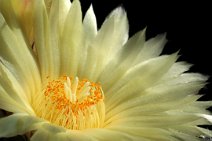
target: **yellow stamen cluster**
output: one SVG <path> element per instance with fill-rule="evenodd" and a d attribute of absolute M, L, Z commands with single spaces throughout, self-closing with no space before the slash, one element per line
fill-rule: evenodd
<path fill-rule="evenodd" d="M 104 96 L 100 84 L 95 83 L 88 80 L 84 79 L 80 81 L 77 77 L 74 79 L 69 77 L 63 76 L 56 80 L 49 81 L 46 85 L 42 93 L 36 98 L 35 96 L 35 104 L 34 108 L 38 116 L 58 125 L 65 127 L 69 129 L 74 129 L 79 130 L 89 128 L 100 127 L 104 119 L 104 101 L 103 103 Z"/>

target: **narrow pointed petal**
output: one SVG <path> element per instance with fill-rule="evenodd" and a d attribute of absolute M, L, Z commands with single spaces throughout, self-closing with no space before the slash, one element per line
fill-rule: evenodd
<path fill-rule="evenodd" d="M 10 72 L 12 74 L 16 77 L 17 81 L 18 79 L 22 85 L 22 86 L 26 93 L 31 94 L 29 93 L 33 93 L 40 88 L 40 76 L 38 68 L 33 56 L 32 51 L 26 44 L 23 37 L 22 32 L 18 29 L 14 31 L 8 26 L 3 16 L 0 13 L 0 41 L 1 43 L 0 50 L 2 50 L 0 53 L 0 61 Z M 30 94 L 29 97 L 27 98 L 30 98 Z"/>
<path fill-rule="evenodd" d="M 136 60 L 135 63 L 140 63 L 138 62 L 144 61 L 148 59 L 150 59 L 156 57 L 160 55 L 167 41 L 166 36 L 166 34 L 160 34 L 162 35 L 157 35 L 157 36 L 145 42 L 144 47 L 140 52 L 139 55 Z"/>
<path fill-rule="evenodd" d="M 112 85 L 118 81 L 128 70 L 130 68 L 133 66 L 134 66 L 133 63 L 137 57 L 139 53 L 142 49 L 145 42 L 145 30 L 144 30 L 131 37 L 121 50 L 117 53 L 116 58 L 115 58 L 109 62 L 101 74 L 99 80 L 102 83 L 104 91 L 106 91 L 112 87 Z"/>
<path fill-rule="evenodd" d="M 142 113 L 139 115 L 143 115 L 154 112 L 154 113 L 159 112 L 171 110 L 175 109 L 184 110 L 188 112 L 198 112 L 197 109 L 190 109 L 188 105 L 188 104 L 193 102 L 200 97 L 200 96 L 196 98 L 198 91 L 204 86 L 204 81 L 202 82 L 194 82 L 196 81 L 185 84 L 185 83 L 174 85 L 168 85 L 156 86 L 146 90 L 140 93 L 141 96 L 130 99 L 126 102 L 122 102 L 124 103 L 119 105 L 116 108 L 107 113 L 107 117 L 110 117 L 121 114 L 121 112 L 126 113 L 128 113 L 131 108 L 139 109 L 137 112 L 138 115 L 139 111 Z M 197 104 L 196 106 L 192 105 L 190 106 L 198 107 L 202 104 Z M 183 104 L 182 106 L 183 102 L 185 104 L 187 109 L 184 109 Z M 190 98 L 192 99 L 185 100 L 186 97 Z M 168 104 L 173 103 L 170 105 Z M 200 111 L 203 112 L 203 110 Z M 159 106 L 161 105 L 162 107 Z M 181 105 L 180 107 L 178 106 Z"/>
<path fill-rule="evenodd" d="M 152 127 L 127 127 L 119 125 L 120 126 L 113 126 L 108 129 L 115 130 L 122 132 L 126 132 L 134 136 L 139 136 L 144 138 L 148 138 L 148 140 L 156 140 L 171 141 L 169 140 L 175 141 L 179 141 L 176 138 L 172 137 L 171 133 L 168 130 L 160 128 Z"/>
<path fill-rule="evenodd" d="M 180 61 L 182 62 L 176 62 L 165 75 L 162 79 L 162 81 L 165 80 L 163 81 L 167 80 L 178 77 L 178 76 L 187 71 L 192 67 L 192 64 L 190 64 L 186 62 Z"/>
<path fill-rule="evenodd" d="M 31 95 L 27 94 L 24 88 L 22 88 L 22 87 L 17 80 L 13 75 L 4 65 L 0 63 L 0 82 L 1 92 L 2 90 L 0 98 L 1 97 L 8 97 L 8 99 L 13 99 L 16 104 L 15 105 L 18 103 L 24 107 L 25 107 L 26 111 L 31 114 L 34 114 L 34 112 L 31 107 L 30 105 L 31 99 Z M 4 109 L 6 106 L 5 104 Z M 2 100 L 4 100 L 3 98 Z M 16 108 L 18 108 L 17 106 Z"/>
<path fill-rule="evenodd" d="M 88 49 L 87 61 L 86 64 L 83 76 L 87 77 L 92 80 L 95 81 L 97 80 L 100 74 L 110 60 L 112 60 L 119 49 L 121 48 L 128 38 L 128 22 L 127 17 L 125 12 L 122 8 L 118 7 L 120 8 L 115 9 L 104 22 L 95 39 Z M 112 43 L 111 39 L 113 39 Z"/>
<path fill-rule="evenodd" d="M 40 66 L 42 79 L 45 80 L 46 77 L 53 77 L 53 78 L 58 75 L 59 71 L 59 60 L 58 41 L 57 33 L 58 31 L 57 27 L 58 25 L 58 15 L 56 10 L 58 9 L 58 1 L 54 1 L 51 8 L 50 9 L 50 13 L 49 17 L 50 21 L 48 19 L 47 10 L 45 7 L 44 1 L 43 0 L 41 1 L 34 1 L 34 15 L 33 20 L 34 18 L 35 42 L 35 46 L 38 57 L 39 64 Z M 55 15 L 55 16 L 52 15 L 56 14 Z"/>
<path fill-rule="evenodd" d="M 111 90 L 104 92 L 106 93 L 105 95 L 107 99 L 106 104 L 107 105 L 108 103 L 108 110 L 122 101 L 119 100 L 125 101 L 125 99 L 132 98 L 137 96 L 141 93 L 138 91 L 144 91 L 158 81 L 169 69 L 174 63 L 175 62 L 177 58 L 177 54 L 172 54 L 174 55 L 166 56 L 162 56 L 157 58 L 151 59 L 132 68 L 121 79 L 114 85 L 109 89 Z"/>
<path fill-rule="evenodd" d="M 92 4 L 87 11 L 84 18 L 83 23 L 83 45 L 81 49 L 82 49 L 81 54 L 80 62 L 78 68 L 79 66 L 78 71 L 78 76 L 80 77 L 84 77 L 82 76 L 84 72 L 83 72 L 85 69 L 87 57 L 88 53 L 87 54 L 88 49 L 91 45 L 97 34 L 97 23 L 95 15 L 93 9 Z"/>
<path fill-rule="evenodd" d="M 83 26 L 86 38 L 86 41 L 89 43 L 94 39 L 97 34 L 97 24 L 96 17 L 94 13 L 92 5 L 91 5 L 85 15 L 83 22 Z"/>
<path fill-rule="evenodd" d="M 72 5 L 66 18 L 65 24 L 63 33 L 61 37 L 61 46 L 60 44 L 61 50 L 61 73 L 62 75 L 67 74 L 65 75 L 75 76 L 77 73 L 79 63 L 80 59 L 81 52 L 82 34 L 82 17 L 81 8 L 79 0 L 75 0 L 72 4 Z"/>

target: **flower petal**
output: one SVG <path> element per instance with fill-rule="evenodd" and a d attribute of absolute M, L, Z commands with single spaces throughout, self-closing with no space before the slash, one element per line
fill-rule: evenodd
<path fill-rule="evenodd" d="M 156 57 L 160 54 L 166 42 L 166 40 L 165 35 L 159 35 L 145 42 L 145 33 L 146 29 L 143 30 L 136 34 L 128 40 L 128 41 L 121 50 L 117 53 L 116 58 L 110 61 L 101 74 L 99 80 L 103 86 L 104 91 L 106 91 L 112 87 L 118 80 L 122 78 L 127 71 L 132 67 L 148 59 Z"/>
<path fill-rule="evenodd" d="M 85 15 L 83 22 L 83 26 L 87 42 L 91 43 L 90 42 L 92 41 L 93 41 L 93 40 L 97 34 L 97 26 L 96 17 L 94 13 L 92 5 L 91 5 Z"/>
<path fill-rule="evenodd" d="M 23 134 L 30 131 L 37 129 L 43 122 L 41 119 L 31 116 L 30 116 L 26 114 L 14 114 L 7 117 L 1 118 L 0 121 L 0 137 L 9 137 L 14 136 L 19 134 Z"/>
<path fill-rule="evenodd" d="M 93 138 L 82 131 L 72 130 L 67 130 L 61 127 L 60 127 L 53 125 L 46 123 L 48 124 L 43 124 L 41 128 L 37 131 L 36 131 L 34 135 L 32 136 L 31 141 L 59 141 L 57 140 L 64 141 L 70 140 L 77 141 L 98 141 L 94 139 Z"/>
<path fill-rule="evenodd" d="M 156 57 L 160 55 L 167 41 L 166 36 L 166 34 L 160 34 L 162 35 L 157 35 L 157 36 L 145 42 L 143 49 L 140 51 L 138 56 L 134 62 L 134 64 L 136 64 L 146 60 L 149 59 Z"/>
<path fill-rule="evenodd" d="M 122 103 L 115 108 L 111 110 L 107 113 L 107 117 L 115 117 L 116 114 L 121 115 L 122 111 L 124 114 L 124 112 L 128 113 L 129 112 L 131 108 L 135 108 L 136 115 L 137 113 L 138 115 L 141 111 L 140 115 L 143 115 L 151 113 L 159 113 L 164 111 L 177 109 L 180 108 L 179 110 L 186 110 L 182 104 L 186 104 L 187 111 L 194 112 L 203 112 L 203 108 L 202 110 L 203 105 L 207 105 L 206 103 L 204 104 L 198 102 L 199 104 L 195 103 L 189 108 L 188 104 L 193 102 L 201 96 L 196 95 L 200 89 L 204 86 L 204 80 L 203 80 L 199 82 L 194 81 L 189 83 L 184 83 L 172 85 L 163 85 L 152 87 L 140 93 L 140 95 L 141 96 L 130 99 L 125 102 Z M 187 100 L 184 98 L 188 97 L 188 99 Z M 199 107 L 199 111 L 197 108 L 194 107 Z M 136 108 L 138 111 L 136 112 Z M 173 103 L 170 105 L 168 104 Z"/>
<path fill-rule="evenodd" d="M 60 35 L 60 37 L 64 29 L 64 26 L 66 19 L 67 16 L 70 8 L 71 6 L 71 4 L 70 0 L 59 0 L 59 9 L 57 11 L 59 15 L 59 23 Z"/>
<path fill-rule="evenodd" d="M 113 11 L 105 21 L 103 24 L 96 37 L 88 49 L 88 53 L 85 65 L 86 65 L 83 71 L 85 73 L 81 75 L 93 81 L 97 80 L 100 74 L 109 61 L 113 59 L 118 50 L 121 48 L 128 38 L 128 22 L 127 17 L 125 11 L 121 8 L 119 7 Z"/>
<path fill-rule="evenodd" d="M 149 140 L 156 140 L 171 141 L 169 140 L 174 141 L 179 141 L 175 138 L 171 136 L 173 135 L 166 129 L 159 128 L 153 127 L 128 127 L 120 125 L 118 126 L 113 126 L 108 129 L 113 130 L 127 133 L 133 136 L 140 136 L 141 138 L 145 138 Z"/>
<path fill-rule="evenodd" d="M 33 93 L 40 88 L 40 77 L 37 65 L 32 54 L 32 51 L 26 44 L 20 28 L 16 27 L 18 28 L 15 30 L 10 29 L 10 28 L 2 15 L 0 13 L 0 41 L 1 43 L 0 50 L 2 50 L 0 53 L 0 61 L 16 78 L 22 86 L 22 87 L 28 95 L 29 100 L 30 102 L 30 94 Z"/>
<path fill-rule="evenodd" d="M 40 65 L 42 79 L 45 80 L 46 77 L 57 77 L 59 73 L 59 66 L 60 68 L 59 60 L 58 41 L 58 37 L 57 32 L 59 32 L 58 29 L 58 24 L 59 20 L 58 11 L 57 11 L 59 7 L 58 1 L 53 1 L 53 2 L 50 8 L 50 14 L 48 18 L 47 10 L 45 4 L 43 0 L 39 1 L 34 1 L 33 8 L 33 19 L 34 23 L 33 28 L 34 28 L 35 44 L 36 52 L 38 56 L 39 65 Z"/>
<path fill-rule="evenodd" d="M 22 106 L 26 108 L 25 109 L 24 111 L 28 112 L 30 114 L 34 114 L 34 113 L 30 105 L 30 96 L 27 94 L 26 94 L 24 90 L 12 73 L 10 73 L 10 72 L 4 65 L 0 63 L 0 82 L 1 92 L 0 97 L 8 97 L 9 100 L 10 98 L 17 102 L 15 105 L 17 105 L 17 103 Z M 7 105 L 5 105 L 2 107 L 0 106 L 2 108 L 6 110 L 8 108 L 4 107 Z M 1 98 L 2 99 L 1 101 L 5 100 Z M 10 106 L 12 106 L 11 104 L 10 102 Z"/>
<path fill-rule="evenodd" d="M 32 0 L 1 0 L 0 3 L 0 8 L 2 13 L 6 19 L 7 23 L 10 27 L 10 28 L 14 28 L 15 26 L 13 25 L 17 25 L 17 21 L 18 23 L 19 21 L 20 27 L 23 31 L 24 36 L 27 42 L 27 44 L 31 46 L 33 41 L 33 35 L 32 37 L 33 32 L 32 25 L 32 11 L 31 13 L 32 5 Z"/>
<path fill-rule="evenodd" d="M 164 76 L 163 75 L 162 81 L 165 80 L 163 81 L 169 80 L 169 79 L 178 77 L 179 75 L 189 70 L 192 65 L 186 62 L 180 61 L 182 62 L 176 62 Z"/>
<path fill-rule="evenodd" d="M 7 0 L 1 0 L 0 3 L 0 9 L 1 17 L 2 15 L 5 19 L 6 22 L 7 20 L 7 24 L 10 28 L 12 30 L 15 32 L 16 32 L 15 30 L 15 26 L 16 28 L 19 24 L 17 20 L 16 14 L 16 10 L 20 8 L 18 5 L 17 9 L 13 9 L 13 3 L 15 6 L 16 2 L 15 3 L 10 0 L 9 1 Z"/>
<path fill-rule="evenodd" d="M 174 63 L 175 62 L 177 58 L 177 54 L 173 54 L 173 55 L 157 57 L 158 58 L 151 59 L 140 64 L 130 69 L 122 78 L 111 87 L 109 91 L 105 91 L 106 103 L 107 111 L 111 109 L 115 106 L 126 100 L 139 96 L 141 91 L 144 91 L 158 81 L 169 69 Z"/>
<path fill-rule="evenodd" d="M 117 130 L 111 130 L 110 128 L 106 129 L 108 128 L 99 128 L 101 129 L 96 129 L 86 130 L 85 133 L 92 137 L 96 139 L 96 141 L 109 141 L 114 140 L 114 141 L 118 140 L 125 141 L 151 141 L 151 140 L 141 136 L 138 134 L 129 134 L 129 132 L 125 132 Z"/>
<path fill-rule="evenodd" d="M 65 75 L 64 74 L 71 76 L 75 76 L 77 73 L 79 63 L 81 54 L 82 40 L 82 32 L 83 34 L 82 25 L 82 17 L 81 8 L 79 0 L 75 0 L 72 4 L 68 14 L 65 21 L 64 25 L 64 29 L 61 36 L 60 49 L 61 47 L 61 75 Z"/>
<path fill-rule="evenodd" d="M 171 135 L 175 137 L 179 139 L 178 140 L 182 141 L 180 140 L 186 141 L 190 140 L 195 141 L 199 141 L 200 139 L 200 137 L 191 135 L 186 133 L 183 133 L 183 132 L 171 129 L 170 128 L 170 132 L 174 135 Z"/>
<path fill-rule="evenodd" d="M 8 95 L 6 91 L 1 87 L 0 88 L 0 109 L 3 109 L 7 111 L 8 111 L 16 113 L 14 112 L 19 112 L 26 113 L 24 112 L 28 113 L 31 113 L 27 108 L 19 103 L 18 103 Z"/>
<path fill-rule="evenodd" d="M 85 66 L 87 58 L 88 53 L 87 52 L 87 51 L 91 44 L 94 40 L 97 34 L 97 24 L 95 15 L 93 9 L 92 4 L 87 11 L 84 18 L 83 23 L 83 29 L 84 41 L 83 39 L 84 44 L 81 49 L 82 49 L 80 59 L 79 67 L 78 72 L 78 76 L 81 77 L 82 77 L 83 71 L 85 70 Z"/>
<path fill-rule="evenodd" d="M 111 126 L 116 125 L 124 125 L 128 127 L 149 127 L 166 128 L 170 128 L 174 126 L 184 125 L 185 124 L 189 124 L 189 122 L 192 122 L 197 120 L 201 118 L 192 114 L 186 114 L 182 112 L 175 113 L 167 112 L 165 113 L 156 113 L 152 115 L 149 115 L 137 116 L 134 114 L 131 115 L 131 117 L 128 115 L 118 115 L 119 117 L 111 123 Z M 139 112 L 138 110 L 137 112 Z"/>
<path fill-rule="evenodd" d="M 197 114 L 197 115 L 206 119 L 211 123 L 212 123 L 212 115 L 202 114 Z M 211 102 L 212 102 L 212 101 L 211 100 Z"/>
<path fill-rule="evenodd" d="M 184 125 L 180 126 L 176 126 L 172 128 L 176 131 L 179 131 L 183 133 L 186 133 L 193 136 L 200 137 L 204 135 L 205 137 L 205 135 L 210 137 L 212 136 L 212 132 L 210 130 L 194 126 L 187 125 Z"/>
<path fill-rule="evenodd" d="M 116 58 L 115 58 L 109 62 L 102 72 L 98 81 L 102 84 L 104 91 L 106 91 L 118 80 L 126 73 L 129 69 L 130 68 L 134 66 L 133 63 L 137 56 L 138 57 L 139 52 L 143 49 L 145 41 L 145 31 L 147 30 L 143 30 L 131 37 L 121 50 L 117 53 Z"/>

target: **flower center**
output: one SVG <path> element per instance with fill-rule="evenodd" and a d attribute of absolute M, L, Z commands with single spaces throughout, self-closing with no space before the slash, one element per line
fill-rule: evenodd
<path fill-rule="evenodd" d="M 78 77 L 74 78 L 63 76 L 56 80 L 49 81 L 42 92 L 39 96 L 34 98 L 33 106 L 35 111 L 38 116 L 51 122 L 57 125 L 70 129 L 80 130 L 90 128 L 97 128 L 103 126 L 105 112 L 103 99 L 104 99 L 103 91 L 102 90 L 100 84 L 95 83 L 88 80 L 84 79 L 80 81 Z"/>

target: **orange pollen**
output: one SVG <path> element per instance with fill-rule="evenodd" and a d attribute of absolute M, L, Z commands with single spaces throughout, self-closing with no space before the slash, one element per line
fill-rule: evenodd
<path fill-rule="evenodd" d="M 65 128 L 78 130 L 95 127 L 96 128 L 101 127 L 103 124 L 105 116 L 105 109 L 103 99 L 104 101 L 104 95 L 100 84 L 92 82 L 86 79 L 80 80 L 79 81 L 78 77 L 74 78 L 63 76 L 55 80 L 48 81 L 45 86 L 42 92 L 38 95 L 34 97 L 33 103 L 33 107 L 36 113 L 39 117 L 49 121 L 54 124 L 65 127 Z"/>
<path fill-rule="evenodd" d="M 86 79 L 82 79 L 84 80 L 78 82 L 78 84 L 75 84 L 78 79 L 77 77 L 75 80 L 74 86 L 71 87 L 71 83 L 70 82 L 74 80 L 64 76 L 57 80 L 49 81 L 44 92 L 45 97 L 46 95 L 46 100 L 50 100 L 54 104 L 56 109 L 58 110 L 62 110 L 66 109 L 64 114 L 69 114 L 70 110 L 76 115 L 79 110 L 83 110 L 91 106 L 96 104 L 101 100 L 103 100 L 103 94 L 101 87 L 98 83 L 90 82 Z"/>

